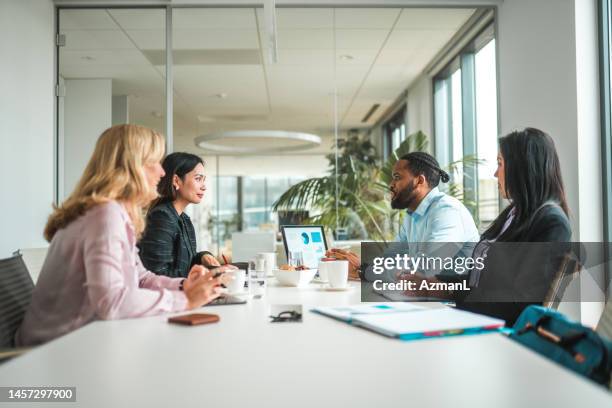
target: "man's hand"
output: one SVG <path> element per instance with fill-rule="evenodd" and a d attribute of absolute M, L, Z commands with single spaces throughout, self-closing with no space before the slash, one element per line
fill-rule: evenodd
<path fill-rule="evenodd" d="M 349 264 L 349 279 L 354 280 L 358 280 L 360 279 L 358 271 L 360 267 L 361 263 L 359 256 L 352 252 L 347 250 L 332 248 L 326 252 L 326 257 L 331 257 L 340 260 L 347 260 Z"/>

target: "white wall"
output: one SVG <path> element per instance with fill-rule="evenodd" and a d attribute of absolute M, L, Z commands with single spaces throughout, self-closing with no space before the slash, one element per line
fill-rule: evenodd
<path fill-rule="evenodd" d="M 408 90 L 407 101 L 407 116 L 408 130 L 407 134 L 411 134 L 420 130 L 430 137 L 430 150 L 433 146 L 433 117 L 432 113 L 433 101 L 432 79 L 426 75 L 422 75 L 414 82 Z"/>
<path fill-rule="evenodd" d="M 576 42 L 573 0 L 514 0 L 503 3 L 499 8 L 498 23 L 498 38 L 500 133 L 505 134 L 513 130 L 531 126 L 547 131 L 555 141 L 562 165 L 562 171 L 572 215 L 571 219 L 575 237 L 579 231 L 579 191 L 577 166 L 578 160 L 577 115 Z"/>
<path fill-rule="evenodd" d="M 0 53 L 2 60 L 0 64 L 0 183 L 0 258 L 4 258 L 18 248 L 47 246 L 41 235 L 53 201 L 54 185 L 54 36 L 54 8 L 50 0 L 1 0 L 0 5 Z"/>
<path fill-rule="evenodd" d="M 72 192 L 93 152 L 95 144 L 100 134 L 112 124 L 112 79 L 65 79 L 64 113 L 64 126 L 63 141 L 60 147 L 63 161 L 63 177 L 59 178 L 64 182 L 63 188 L 64 198 Z"/>

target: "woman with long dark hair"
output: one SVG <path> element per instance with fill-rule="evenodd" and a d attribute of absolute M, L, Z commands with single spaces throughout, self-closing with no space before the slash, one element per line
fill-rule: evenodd
<path fill-rule="evenodd" d="M 418 293 L 419 296 L 450 297 L 456 301 L 457 307 L 502 318 L 511 326 L 527 305 L 542 303 L 561 265 L 567 245 L 561 243 L 570 242 L 572 233 L 568 217 L 569 213 L 561 173 L 560 164 L 553 140 L 549 135 L 535 128 L 527 128 L 520 131 L 515 131 L 499 139 L 498 167 L 495 174 L 501 196 L 509 201 L 508 205 L 484 233 L 475 248 L 472 258 L 484 258 L 484 268 L 471 270 L 468 275 L 445 276 L 439 275 L 435 278 L 406 277 L 410 280 L 422 280 L 456 282 L 464 281 L 470 291 L 427 291 Z"/>
<path fill-rule="evenodd" d="M 169 155 L 164 159 L 162 164 L 165 174 L 158 186 L 159 197 L 152 205 L 147 215 L 147 226 L 139 244 L 141 260 L 148 269 L 158 274 L 173 277 L 186 277 L 191 267 L 200 264 L 210 267 L 218 267 L 221 263 L 208 251 L 196 252 L 195 230 L 190 218 L 185 212 L 188 205 L 200 203 L 206 190 L 203 160 L 199 156 L 189 153 L 177 152 Z"/>
<path fill-rule="evenodd" d="M 562 237 L 570 238 L 567 234 L 571 235 L 568 218 L 569 214 L 560 168 L 560 164 L 552 138 L 540 130 L 533 128 L 527 128 L 522 131 L 515 131 L 499 139 L 498 168 L 495 175 L 498 179 L 498 186 L 502 197 L 509 200 L 510 204 L 483 234 L 481 239 L 512 242 L 555 237 L 549 236 L 534 235 L 533 222 L 535 217 L 551 214 L 567 228 L 561 228 Z M 505 228 L 507 221 L 511 220 Z M 542 214 L 539 210 L 545 210 Z"/>

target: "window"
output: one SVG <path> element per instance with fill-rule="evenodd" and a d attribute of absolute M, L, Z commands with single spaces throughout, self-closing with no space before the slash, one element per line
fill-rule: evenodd
<path fill-rule="evenodd" d="M 612 109 L 611 105 L 612 91 L 611 73 L 612 61 L 612 0 L 599 0 L 599 22 L 600 64 L 601 94 L 600 100 L 601 110 L 602 151 L 604 214 L 604 241 L 608 242 L 612 242 L 612 162 L 611 158 L 612 152 Z"/>
<path fill-rule="evenodd" d="M 484 161 L 478 166 L 478 214 L 481 224 L 487 224 L 494 220 L 499 211 L 499 205 L 497 181 L 493 175 L 496 170 L 497 140 L 498 129 L 497 124 L 497 105 L 495 51 L 495 40 L 493 39 L 477 52 L 475 56 L 476 124 L 477 146 L 478 157 Z"/>
<path fill-rule="evenodd" d="M 275 177 L 242 177 L 242 195 L 244 206 L 242 211 L 243 215 L 243 223 L 242 227 L 244 230 L 255 229 L 260 229 L 267 224 L 276 225 L 276 214 L 272 212 L 271 208 L 273 203 L 291 186 L 301 180 L 301 178 Z"/>
<path fill-rule="evenodd" d="M 463 145 L 462 102 L 461 97 L 462 93 L 461 80 L 461 69 L 457 69 L 451 76 L 451 122 L 452 126 L 451 141 L 451 162 L 455 162 L 459 160 L 463 157 Z"/>
<path fill-rule="evenodd" d="M 388 121 L 387 121 L 383 127 L 384 131 L 384 159 L 386 160 L 399 146 L 406 138 L 406 107 L 405 105 Z"/>
<path fill-rule="evenodd" d="M 268 209 L 266 201 L 266 179 L 263 177 L 243 177 L 243 188 L 242 192 L 244 205 L 243 212 L 244 216 L 243 225 L 243 229 L 256 229 L 262 224 L 267 223 L 267 217 Z"/>
<path fill-rule="evenodd" d="M 211 207 L 211 213 L 210 228 L 213 242 L 218 242 L 220 248 L 224 247 L 225 241 L 231 238 L 232 231 L 257 230 L 268 224 L 276 225 L 276 215 L 271 209 L 273 203 L 291 186 L 303 179 L 298 177 L 259 177 L 237 176 L 219 176 L 212 179 L 208 186 L 210 198 L 214 196 L 217 201 L 213 200 Z M 219 193 L 215 194 L 217 188 Z"/>
<path fill-rule="evenodd" d="M 451 182 L 446 188 L 448 193 L 462 200 L 482 229 L 488 225 L 497 215 L 499 210 L 499 200 L 496 180 L 493 176 L 496 166 L 497 144 L 497 116 L 496 51 L 493 27 L 489 26 L 478 35 L 434 78 L 434 117 L 435 153 L 440 165 L 448 169 L 452 178 Z"/>
<path fill-rule="evenodd" d="M 599 0 L 599 34 L 600 56 L 600 72 L 601 90 L 600 101 L 601 113 L 602 161 L 603 201 L 604 229 L 604 241 L 608 247 L 612 241 L 612 128 L 612 110 L 611 106 L 612 88 L 611 78 L 612 56 L 612 0 Z M 606 266 L 604 281 L 610 282 L 612 272 L 609 261 Z M 609 300 L 611 287 L 608 287 L 605 293 L 607 301 Z M 608 253 L 611 249 L 607 248 Z"/>
<path fill-rule="evenodd" d="M 214 178 L 211 182 L 207 184 L 208 188 L 214 192 L 218 192 L 218 194 L 209 194 L 210 197 L 214 197 L 210 211 L 211 217 L 209 228 L 212 234 L 212 241 L 217 243 L 220 248 L 224 246 L 226 240 L 230 239 L 232 233 L 241 229 L 241 215 L 239 211 L 238 177 L 220 176 Z"/>
<path fill-rule="evenodd" d="M 463 176 L 463 166 L 456 164 L 462 160 L 464 155 L 463 144 L 463 129 L 462 106 L 462 86 L 461 82 L 462 76 L 462 70 L 458 69 L 450 76 L 451 89 L 450 87 L 451 125 L 451 140 L 449 145 L 450 149 L 450 161 L 449 166 L 451 166 L 450 171 L 456 186 L 457 196 L 462 197 L 464 193 Z"/>

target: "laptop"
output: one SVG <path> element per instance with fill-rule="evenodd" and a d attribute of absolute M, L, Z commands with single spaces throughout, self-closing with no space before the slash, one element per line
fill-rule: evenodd
<path fill-rule="evenodd" d="M 323 226 L 317 225 L 283 225 L 281 229 L 287 260 L 289 257 L 289 253 L 296 252 L 302 252 L 303 261 L 305 266 L 311 269 L 317 269 L 320 259 L 324 257 L 328 248 L 324 231 Z"/>

